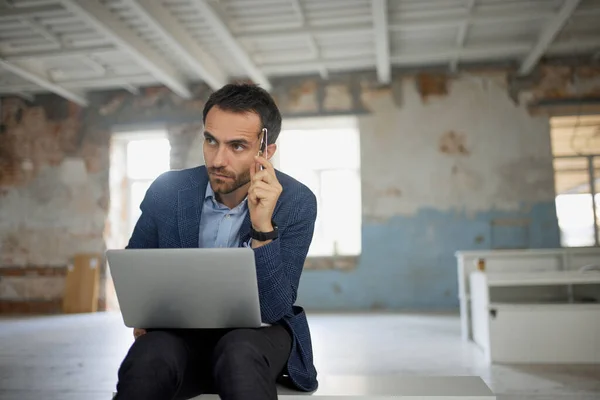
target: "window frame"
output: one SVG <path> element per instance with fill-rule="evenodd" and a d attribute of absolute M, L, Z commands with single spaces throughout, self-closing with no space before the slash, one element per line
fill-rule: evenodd
<path fill-rule="evenodd" d="M 323 173 L 331 171 L 350 171 L 358 175 L 359 187 L 359 194 L 362 198 L 361 165 L 360 149 L 361 145 L 361 134 L 356 116 L 342 117 L 323 117 L 305 118 L 297 120 L 291 119 L 284 121 L 281 132 L 280 140 L 286 131 L 342 130 L 347 129 L 356 130 L 358 141 L 359 160 L 357 167 L 350 168 L 346 167 L 334 167 L 322 168 L 311 170 L 317 174 L 317 179 L 321 182 Z M 314 254 L 308 253 L 305 267 L 309 269 L 351 269 L 356 267 L 359 258 L 363 251 L 362 246 L 362 206 L 360 212 L 359 233 L 359 251 L 352 255 L 342 254 L 335 254 L 335 247 L 332 247 L 330 252 L 326 254 Z M 279 170 L 281 166 L 281 146 L 272 159 L 273 165 Z M 323 200 L 323 195 L 321 191 L 321 187 L 319 184 L 319 193 L 314 193 L 317 199 L 318 204 L 322 204 Z"/>

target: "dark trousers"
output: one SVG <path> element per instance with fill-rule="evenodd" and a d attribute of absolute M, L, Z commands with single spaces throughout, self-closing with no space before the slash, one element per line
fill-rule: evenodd
<path fill-rule="evenodd" d="M 257 329 L 213 330 L 152 330 L 136 340 L 128 352 L 118 372 L 117 395 L 114 399 L 123 400 L 161 400 L 188 399 L 201 394 L 216 393 L 223 399 L 266 400 L 277 399 L 276 382 L 284 371 L 291 349 L 291 336 L 285 328 L 279 325 Z"/>

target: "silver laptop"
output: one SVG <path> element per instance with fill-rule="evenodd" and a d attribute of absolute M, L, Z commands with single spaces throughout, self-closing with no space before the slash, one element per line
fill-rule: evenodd
<path fill-rule="evenodd" d="M 265 326 L 261 321 L 257 282 L 253 249 L 248 248 L 208 249 L 142 249 L 108 250 L 106 254 L 116 293 L 125 325 L 129 327 L 145 328 L 183 328 L 188 329 L 237 328 L 253 328 Z"/>

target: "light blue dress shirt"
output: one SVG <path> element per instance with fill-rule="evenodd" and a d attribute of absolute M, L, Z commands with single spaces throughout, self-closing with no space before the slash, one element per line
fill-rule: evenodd
<path fill-rule="evenodd" d="M 239 247 L 240 243 L 240 229 L 248 211 L 247 202 L 247 198 L 242 201 L 239 205 L 232 209 L 218 202 L 210 184 L 208 183 L 203 202 L 202 213 L 199 232 L 199 248 L 216 248 Z"/>

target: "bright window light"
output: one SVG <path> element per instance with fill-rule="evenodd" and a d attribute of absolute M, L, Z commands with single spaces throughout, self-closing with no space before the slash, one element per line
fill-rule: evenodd
<path fill-rule="evenodd" d="M 170 169 L 170 153 L 171 147 L 167 138 L 131 140 L 127 142 L 126 159 L 129 196 L 129 234 L 130 236 L 141 214 L 140 205 L 148 189 L 153 181 L 160 175 Z"/>
<path fill-rule="evenodd" d="M 361 253 L 361 217 L 362 209 L 361 200 L 360 149 L 359 132 L 357 128 L 346 128 L 340 129 L 328 128 L 326 129 L 308 129 L 284 130 L 280 135 L 278 148 L 279 156 L 278 162 L 280 170 L 308 186 L 317 198 L 318 212 L 314 235 L 308 256 L 353 256 Z"/>
<path fill-rule="evenodd" d="M 170 168 L 170 142 L 166 139 L 152 139 L 150 140 L 133 140 L 127 143 L 127 171 L 129 179 L 154 179 Z"/>
<path fill-rule="evenodd" d="M 592 196 L 589 194 L 561 194 L 556 197 L 556 205 L 558 221 L 561 232 L 561 244 L 566 247 L 581 247 L 594 246 L 595 242 L 594 233 L 594 222 L 592 200 Z M 600 196 L 596 194 L 596 203 L 600 206 Z"/>

